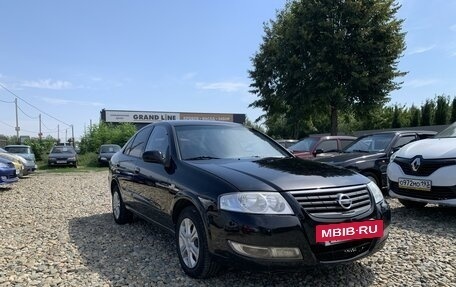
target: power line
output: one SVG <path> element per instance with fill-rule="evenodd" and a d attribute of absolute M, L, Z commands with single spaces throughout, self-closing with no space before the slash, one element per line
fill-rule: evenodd
<path fill-rule="evenodd" d="M 48 131 L 55 132 L 53 133 L 57 132 L 57 130 L 49 128 L 49 127 L 45 125 L 43 121 L 41 122 L 42 126 L 44 126 Z"/>
<path fill-rule="evenodd" d="M 25 115 L 29 118 L 32 119 L 37 119 L 40 117 L 36 116 L 38 117 L 33 117 L 27 114 L 18 106 L 18 109 Z"/>
<path fill-rule="evenodd" d="M 6 101 L 0 100 L 0 102 L 7 103 L 14 103 L 14 101 Z"/>
<path fill-rule="evenodd" d="M 14 129 L 15 127 L 6 123 L 2 121 L 0 121 L 0 123 L 4 124 L 5 125 Z"/>
<path fill-rule="evenodd" d="M 43 111 L 32 104 L 31 104 L 17 95 L 7 88 L 1 83 L 0 82 L 0 87 L 1 87 L 16 97 L 37 110 L 51 118 L 61 123 L 70 127 L 71 127 L 71 125 L 64 122 L 49 114 Z"/>

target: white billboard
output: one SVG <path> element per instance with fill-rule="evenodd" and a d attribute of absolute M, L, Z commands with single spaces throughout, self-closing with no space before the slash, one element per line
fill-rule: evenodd
<path fill-rule="evenodd" d="M 167 120 L 180 120 L 180 113 L 166 112 L 140 111 L 112 111 L 106 110 L 105 112 L 106 122 L 119 122 L 142 123 L 149 123 L 162 121 Z"/>

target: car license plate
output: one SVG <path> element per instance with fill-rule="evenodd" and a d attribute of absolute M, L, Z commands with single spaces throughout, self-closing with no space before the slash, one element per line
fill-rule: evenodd
<path fill-rule="evenodd" d="M 398 180 L 398 184 L 399 188 L 411 189 L 418 190 L 429 191 L 431 190 L 432 182 L 431 180 L 418 179 L 400 178 Z"/>
<path fill-rule="evenodd" d="M 337 224 L 317 225 L 316 228 L 316 243 L 324 243 L 328 245 L 334 244 L 337 242 L 358 239 L 379 238 L 383 236 L 383 220 L 369 220 L 367 221 L 357 222 L 341 223 Z"/>
<path fill-rule="evenodd" d="M 55 161 L 59 164 L 67 163 L 67 161 L 63 161 L 61 160 L 59 161 Z"/>

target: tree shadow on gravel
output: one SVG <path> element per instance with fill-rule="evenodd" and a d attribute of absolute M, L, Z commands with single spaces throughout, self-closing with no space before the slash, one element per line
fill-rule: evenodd
<path fill-rule="evenodd" d="M 203 280 L 193 279 L 184 274 L 180 267 L 173 236 L 161 229 L 143 220 L 138 220 L 131 224 L 121 225 L 115 224 L 110 213 L 72 219 L 69 223 L 69 234 L 71 242 L 76 245 L 88 268 L 110 281 L 113 286 L 127 285 L 138 286 L 153 286 L 165 284 L 169 286 L 305 286 L 370 286 L 375 278 L 374 271 L 360 263 L 354 263 L 329 267 L 320 267 L 297 272 L 282 272 L 278 273 L 260 272 L 250 272 L 233 269 L 223 269 L 217 277 Z"/>
<path fill-rule="evenodd" d="M 423 208 L 407 208 L 402 206 L 397 208 L 392 208 L 392 220 L 394 228 L 400 228 L 414 231 L 419 233 L 444 237 L 453 237 L 456 232 L 456 225 L 452 223 L 456 221 L 456 207 L 441 207 L 434 205 L 430 205 Z"/>

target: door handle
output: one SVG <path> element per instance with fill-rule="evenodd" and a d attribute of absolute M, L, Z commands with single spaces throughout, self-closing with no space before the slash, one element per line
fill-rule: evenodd
<path fill-rule="evenodd" d="M 134 174 L 139 174 L 140 172 L 140 168 L 136 167 L 138 168 L 135 168 L 134 172 L 136 173 Z"/>

